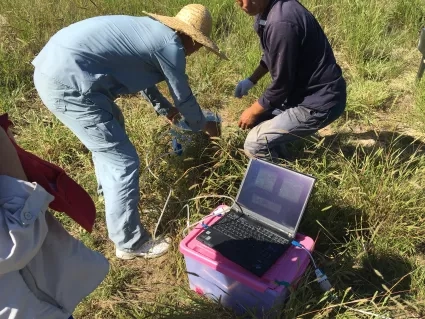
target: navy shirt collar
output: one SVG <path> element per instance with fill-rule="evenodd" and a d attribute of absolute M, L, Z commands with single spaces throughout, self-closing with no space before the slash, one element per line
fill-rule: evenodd
<path fill-rule="evenodd" d="M 270 0 L 269 3 L 264 11 L 256 16 L 255 27 L 256 32 L 261 36 L 261 34 L 266 24 L 267 18 L 268 15 L 273 6 L 280 0 Z"/>

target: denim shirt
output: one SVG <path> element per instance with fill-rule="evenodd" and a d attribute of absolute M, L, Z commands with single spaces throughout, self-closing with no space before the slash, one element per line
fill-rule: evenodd
<path fill-rule="evenodd" d="M 192 130 L 197 131 L 202 129 L 205 124 L 205 119 L 189 85 L 186 73 L 186 58 L 182 42 L 176 32 L 159 22 L 148 17 L 138 17 L 119 15 L 110 15 L 90 18 L 70 25 L 57 32 L 49 41 L 32 63 L 39 71 L 63 84 L 76 89 L 83 94 L 91 92 L 101 92 L 114 100 L 118 95 L 136 93 L 142 91 L 142 95 L 151 102 L 159 114 L 166 115 L 171 105 L 157 89 L 156 84 L 162 81 L 166 81 L 176 107 L 183 116 Z"/>

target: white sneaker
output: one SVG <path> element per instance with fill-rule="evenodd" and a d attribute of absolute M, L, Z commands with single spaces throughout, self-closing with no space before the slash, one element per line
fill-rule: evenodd
<path fill-rule="evenodd" d="M 166 237 L 164 238 L 159 238 L 155 240 L 151 240 L 142 245 L 138 250 L 130 252 L 123 251 L 116 248 L 116 257 L 121 259 L 128 260 L 133 259 L 137 257 L 142 257 L 148 259 L 159 257 L 165 254 L 168 250 L 171 242 L 171 238 Z"/>

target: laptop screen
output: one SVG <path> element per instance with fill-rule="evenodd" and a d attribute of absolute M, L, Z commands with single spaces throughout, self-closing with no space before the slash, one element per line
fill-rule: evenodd
<path fill-rule="evenodd" d="M 257 215 L 280 225 L 292 231 L 297 229 L 301 217 L 303 213 L 315 181 L 313 177 L 305 175 L 265 161 L 252 158 L 239 192 L 237 199 L 238 203 Z"/>

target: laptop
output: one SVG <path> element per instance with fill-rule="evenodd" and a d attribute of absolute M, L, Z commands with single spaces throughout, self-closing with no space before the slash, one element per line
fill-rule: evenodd
<path fill-rule="evenodd" d="M 246 269 L 260 278 L 285 252 L 291 246 L 291 242 L 296 234 L 315 182 L 315 178 L 275 164 L 259 159 L 252 158 L 249 162 L 246 172 L 234 203 L 228 212 L 219 220 L 202 231 L 195 239 L 216 250 L 225 257 Z"/>

